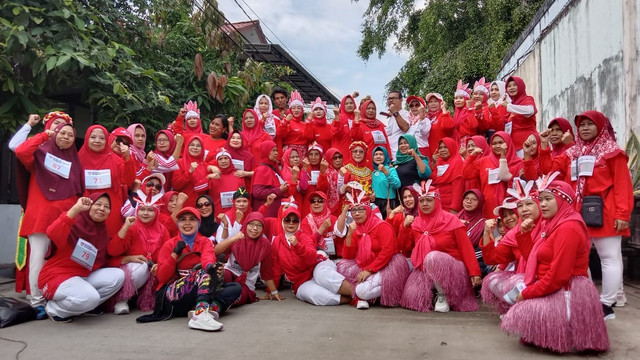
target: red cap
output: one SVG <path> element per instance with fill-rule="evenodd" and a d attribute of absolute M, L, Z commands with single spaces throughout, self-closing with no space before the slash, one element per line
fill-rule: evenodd
<path fill-rule="evenodd" d="M 190 213 L 194 215 L 195 215 L 199 222 L 200 220 L 201 222 L 201 217 L 200 212 L 196 209 L 192 207 L 186 207 L 182 209 L 181 209 L 177 215 L 176 218 L 178 218 L 183 214 Z"/>
<path fill-rule="evenodd" d="M 406 103 L 408 105 L 410 105 L 411 102 L 415 100 L 417 100 L 424 106 L 422 107 L 426 107 L 426 103 L 424 99 L 421 97 L 413 95 L 412 95 L 408 97 L 407 96 Z"/>
<path fill-rule="evenodd" d="M 122 127 L 118 127 L 112 131 L 111 135 L 118 137 L 123 137 L 129 139 L 129 140 L 130 145 L 133 141 L 133 140 L 129 131 Z"/>

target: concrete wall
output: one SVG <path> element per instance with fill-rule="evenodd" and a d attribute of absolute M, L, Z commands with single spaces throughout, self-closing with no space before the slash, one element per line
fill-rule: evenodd
<path fill-rule="evenodd" d="M 2 233 L 0 237 L 0 265 L 2 265 L 14 263 L 15 257 L 16 239 L 21 209 L 19 205 L 14 205 L 0 204 L 0 229 Z"/>
<path fill-rule="evenodd" d="M 603 112 L 611 121 L 616 132 L 618 143 L 623 147 L 630 134 L 630 129 L 640 135 L 640 107 L 637 102 L 640 85 L 640 65 L 638 53 L 640 46 L 640 21 L 637 15 L 637 0 L 558 0 L 546 5 L 535 18 L 536 23 L 531 24 L 518 42 L 503 61 L 503 66 L 499 76 L 505 78 L 512 73 L 523 78 L 527 85 L 527 92 L 535 98 L 538 109 L 538 127 L 544 129 L 551 119 L 561 116 L 572 120 L 574 116 L 586 110 L 594 109 Z"/>

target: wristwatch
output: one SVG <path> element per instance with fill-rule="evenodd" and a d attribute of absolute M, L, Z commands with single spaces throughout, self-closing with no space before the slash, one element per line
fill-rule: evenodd
<path fill-rule="evenodd" d="M 394 112 L 392 115 L 395 117 L 397 117 L 399 114 L 399 112 Z"/>

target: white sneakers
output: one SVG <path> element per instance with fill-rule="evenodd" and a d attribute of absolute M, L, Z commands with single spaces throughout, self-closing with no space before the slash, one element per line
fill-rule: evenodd
<path fill-rule="evenodd" d="M 357 303 L 356 308 L 364 310 L 365 309 L 369 309 L 369 307 L 370 307 L 368 302 L 364 300 L 358 300 Z"/>
<path fill-rule="evenodd" d="M 130 310 L 127 301 L 122 301 L 117 303 L 116 303 L 114 307 L 114 314 L 117 315 L 129 314 L 130 312 Z"/>
<path fill-rule="evenodd" d="M 438 294 L 436 298 L 434 309 L 435 312 L 449 312 L 450 308 L 445 295 L 441 294 Z"/>
<path fill-rule="evenodd" d="M 189 312 L 189 319 L 188 326 L 193 329 L 208 331 L 217 331 L 223 329 L 223 324 L 217 321 L 219 317 L 218 313 L 212 310 L 208 309 L 199 309 L 197 310 L 193 310 Z"/>

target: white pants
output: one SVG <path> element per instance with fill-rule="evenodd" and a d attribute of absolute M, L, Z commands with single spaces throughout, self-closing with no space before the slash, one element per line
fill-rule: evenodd
<path fill-rule="evenodd" d="M 296 293 L 296 297 L 300 300 L 319 306 L 336 305 L 340 305 L 341 296 L 338 292 L 344 280 L 344 276 L 337 272 L 337 268 L 334 262 L 330 260 L 326 260 L 316 265 L 314 270 L 312 279 L 307 281 L 300 286 Z"/>
<path fill-rule="evenodd" d="M 51 300 L 46 303 L 46 310 L 49 315 L 66 318 L 82 314 L 95 308 L 115 294 L 122 286 L 124 282 L 124 272 L 119 268 L 102 268 L 93 272 L 87 277 L 83 278 L 78 276 L 73 277 L 61 283 Z"/>
<path fill-rule="evenodd" d="M 148 265 L 145 263 L 138 263 L 132 262 L 124 265 L 131 274 L 132 281 L 133 285 L 136 290 L 141 288 L 145 283 L 149 277 Z"/>
<path fill-rule="evenodd" d="M 364 282 L 358 284 L 355 289 L 356 294 L 359 299 L 364 300 L 369 300 L 377 298 L 381 296 L 382 292 L 382 282 L 380 272 L 378 272 L 368 277 Z"/>
<path fill-rule="evenodd" d="M 596 237 L 592 238 L 598 254 L 600 258 L 602 274 L 602 289 L 600 299 L 602 303 L 608 306 L 612 306 L 617 300 L 617 295 L 623 281 L 623 264 L 621 250 L 621 236 L 612 236 L 610 237 Z"/>
<path fill-rule="evenodd" d="M 28 236 L 30 250 L 29 257 L 29 286 L 31 295 L 30 302 L 33 307 L 45 305 L 46 301 L 42 295 L 38 285 L 39 274 L 45 262 L 45 258 L 51 241 L 44 233 L 35 233 Z"/>

